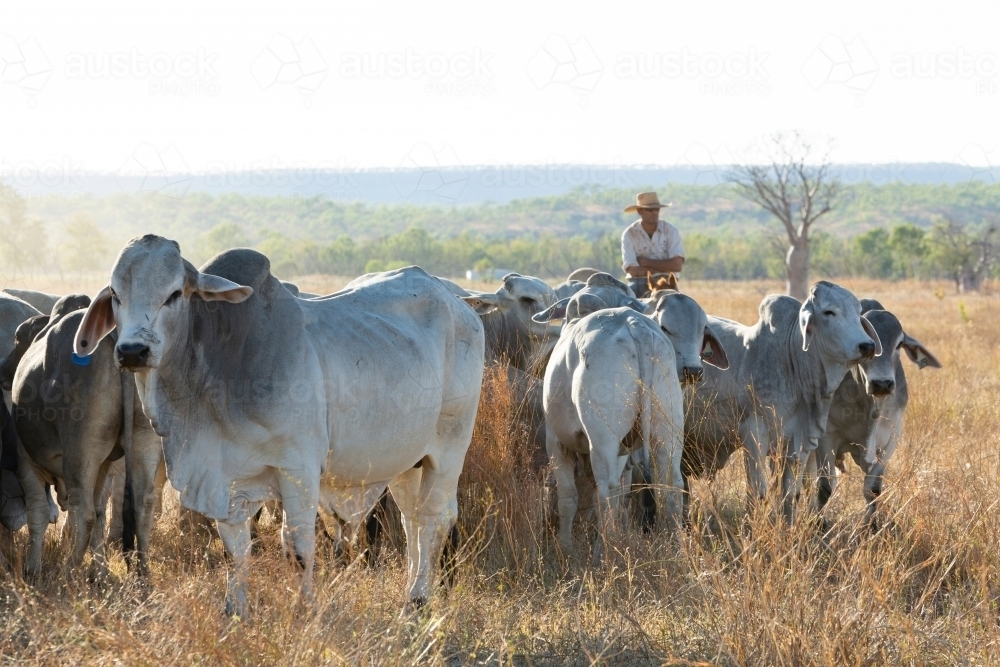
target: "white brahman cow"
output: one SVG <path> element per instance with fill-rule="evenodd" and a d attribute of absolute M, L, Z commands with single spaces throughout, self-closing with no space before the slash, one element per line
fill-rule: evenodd
<path fill-rule="evenodd" d="M 144 410 L 162 439 L 170 483 L 179 490 L 181 504 L 214 520 L 234 564 L 227 579 L 227 612 L 243 615 L 247 612 L 247 568 L 251 542 L 248 521 L 266 500 L 280 499 L 284 510 L 283 543 L 303 567 L 302 593 L 311 596 L 317 509 L 321 508 L 357 527 L 387 485 L 402 513 L 407 542 L 408 590 L 410 602 L 420 606 L 429 596 L 433 567 L 457 514 L 457 485 L 474 427 L 484 366 L 484 331 L 480 319 L 439 281 L 415 266 L 377 275 L 340 292 L 312 300 L 297 299 L 271 275 L 268 258 L 251 249 L 228 250 L 209 261 L 200 271 L 182 258 L 178 243 L 150 234 L 130 241 L 115 260 L 109 285 L 99 292 L 77 331 L 76 354 L 88 355 L 115 326 L 120 334 L 115 350 L 117 364 L 134 372 Z"/>

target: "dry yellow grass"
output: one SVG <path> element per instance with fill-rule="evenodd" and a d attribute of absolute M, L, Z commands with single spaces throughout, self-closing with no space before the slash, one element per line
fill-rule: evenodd
<path fill-rule="evenodd" d="M 479 419 L 460 488 L 462 548 L 456 588 L 438 592 L 422 617 L 402 617 L 404 573 L 398 532 L 375 567 L 319 560 L 315 604 L 299 605 L 292 573 L 280 555 L 275 524 L 264 527 L 264 550 L 251 565 L 252 617 L 235 623 L 222 616 L 225 565 L 220 546 L 196 534 L 179 534 L 175 508 L 169 505 L 156 526 L 152 550 L 152 588 L 146 591 L 127 575 L 121 556 L 112 557 L 113 579 L 101 590 L 77 576 L 68 579 L 57 564 L 67 551 L 50 529 L 45 555 L 46 573 L 33 585 L 16 578 L 0 582 L 0 663 L 234 664 L 693 664 L 772 665 L 991 664 L 1000 662 L 1000 487 L 997 446 L 1000 429 L 1000 299 L 991 295 L 957 296 L 947 284 L 842 282 L 860 296 L 877 296 L 946 366 L 940 372 L 907 366 L 911 395 L 903 439 L 888 469 L 884 502 L 891 526 L 874 538 L 864 530 L 860 474 L 850 466 L 827 510 L 835 528 L 824 538 L 807 513 L 790 529 L 763 512 L 744 525 L 742 461 L 734 460 L 714 483 L 693 485 L 695 527 L 680 536 L 623 533 L 603 568 L 590 569 L 580 554 L 562 554 L 544 520 L 542 482 L 529 472 L 522 435 L 511 425 L 512 401 L 498 374 L 488 374 Z M 760 297 L 781 288 L 777 283 L 685 283 L 681 286 L 712 313 L 752 323 Z M 27 537 L 21 532 L 9 552 L 19 568 Z M 299 280 L 304 289 L 327 291 L 344 283 Z"/>

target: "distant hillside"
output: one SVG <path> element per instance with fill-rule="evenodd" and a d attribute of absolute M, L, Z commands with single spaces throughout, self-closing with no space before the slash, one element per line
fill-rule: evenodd
<path fill-rule="evenodd" d="M 103 197 L 118 194 L 167 193 L 174 197 L 200 193 L 216 196 L 235 193 L 247 196 L 319 197 L 340 203 L 474 205 L 490 202 L 503 205 L 516 200 L 564 195 L 576 189 L 638 190 L 647 186 L 662 188 L 668 185 L 713 187 L 725 181 L 726 166 L 710 164 L 641 167 L 622 165 L 566 165 L 439 167 L 434 152 L 411 156 L 412 168 L 372 170 L 289 168 L 248 169 L 223 164 L 203 174 L 167 173 L 162 165 L 184 161 L 154 152 L 135 156 L 118 174 L 98 174 L 52 165 L 35 173 L 28 167 L 0 175 L 0 179 L 33 199 L 50 195 Z M 1000 169 L 974 168 L 967 165 L 943 163 L 897 164 L 836 164 L 834 170 L 845 184 L 961 185 L 978 180 L 988 184 L 1000 179 Z"/>
<path fill-rule="evenodd" d="M 322 197 L 289 197 L 189 192 L 176 196 L 149 193 L 75 197 L 54 195 L 29 199 L 28 214 L 43 221 L 51 242 L 62 243 L 63 227 L 73 213 L 86 213 L 108 237 L 117 242 L 139 233 L 154 232 L 173 238 L 189 247 L 201 236 L 216 226 L 233 223 L 251 244 L 274 232 L 292 238 L 327 243 L 345 235 L 359 241 L 389 236 L 411 227 L 426 229 L 434 238 L 445 238 L 467 232 L 493 238 L 551 235 L 581 236 L 591 239 L 618 232 L 636 217 L 621 210 L 632 201 L 636 190 L 654 186 L 649 183 L 627 188 L 579 188 L 561 195 L 511 200 L 507 204 L 443 205 L 344 203 Z M 974 181 L 949 185 L 892 183 L 880 186 L 864 183 L 846 186 L 842 202 L 818 227 L 823 231 L 843 237 L 899 222 L 911 222 L 923 228 L 942 217 L 975 224 L 1000 216 L 1000 186 Z M 708 186 L 671 184 L 657 188 L 662 200 L 674 202 L 664 216 L 684 232 L 726 236 L 756 234 L 775 224 L 765 212 L 735 195 L 727 185 Z"/>

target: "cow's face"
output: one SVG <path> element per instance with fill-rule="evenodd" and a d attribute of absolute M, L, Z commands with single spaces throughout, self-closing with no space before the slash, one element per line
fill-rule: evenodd
<path fill-rule="evenodd" d="M 552 306 L 556 299 L 555 291 L 543 281 L 534 277 L 522 276 L 518 274 L 508 274 L 503 280 L 500 288 L 493 294 L 479 294 L 462 298 L 481 315 L 498 310 L 511 327 L 526 332 L 533 337 L 541 339 L 549 335 L 552 331 L 548 324 L 533 321 L 532 317 Z"/>
<path fill-rule="evenodd" d="M 816 346 L 824 358 L 833 363 L 853 364 L 882 355 L 882 347 L 875 329 L 861 314 L 861 303 L 850 291 L 831 283 L 822 281 L 814 285 L 807 300 L 802 305 L 799 312 L 799 321 L 804 351 Z"/>
<path fill-rule="evenodd" d="M 570 296 L 562 298 L 546 310 L 535 315 L 532 319 L 538 324 L 563 319 L 570 323 L 603 309 L 627 307 L 645 314 L 647 307 L 645 302 L 638 300 L 629 286 L 608 274 L 599 272 L 590 276 L 586 284 Z"/>
<path fill-rule="evenodd" d="M 883 346 L 883 355 L 861 362 L 860 368 L 866 391 L 871 397 L 877 400 L 891 396 L 896 388 L 896 370 L 901 350 L 906 352 L 910 359 L 922 369 L 926 367 L 941 368 L 941 363 L 919 341 L 907 335 L 898 319 L 892 313 L 882 310 L 873 310 L 865 313 L 864 317 L 872 324 Z"/>
<path fill-rule="evenodd" d="M 703 362 L 711 364 L 721 369 L 728 369 L 728 361 L 724 348 L 707 324 L 707 318 L 702 308 L 691 297 L 675 292 L 668 292 L 657 296 L 654 311 L 650 316 L 667 336 L 674 348 L 678 377 L 684 383 L 693 383 L 700 379 L 703 373 Z"/>
<path fill-rule="evenodd" d="M 191 297 L 196 296 L 207 301 L 222 300 L 237 304 L 249 297 L 254 290 L 217 276 L 201 273 L 182 258 L 177 243 L 160 237 L 147 235 L 130 241 L 117 257 L 112 270 L 111 282 L 95 297 L 78 329 L 75 344 L 75 353 L 82 356 L 90 355 L 104 336 L 117 326 L 119 334 L 115 357 L 117 367 L 138 371 L 158 368 L 166 350 L 173 343 L 186 340 L 187 314 Z"/>

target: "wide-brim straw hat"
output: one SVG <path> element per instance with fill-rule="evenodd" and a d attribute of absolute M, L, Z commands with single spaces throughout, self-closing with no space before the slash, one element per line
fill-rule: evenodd
<path fill-rule="evenodd" d="M 647 209 L 660 209 L 670 207 L 673 203 L 661 204 L 655 192 L 639 193 L 636 197 L 636 204 L 626 207 L 623 212 L 637 212 L 640 208 Z"/>

